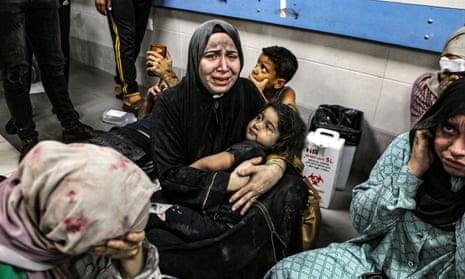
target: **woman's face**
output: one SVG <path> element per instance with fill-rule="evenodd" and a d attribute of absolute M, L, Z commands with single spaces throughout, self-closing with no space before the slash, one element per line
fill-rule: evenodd
<path fill-rule="evenodd" d="M 447 120 L 439 125 L 436 130 L 434 142 L 435 151 L 441 161 L 446 172 L 453 176 L 460 177 L 465 177 L 465 115 L 461 114 Z"/>
<path fill-rule="evenodd" d="M 439 90 L 441 92 L 443 92 L 446 88 L 449 85 L 454 81 L 464 77 L 465 73 L 463 72 L 442 72 L 441 71 L 439 81 L 440 79 Z M 462 58 L 460 56 L 452 55 L 444 55 L 444 57 L 446 57 L 451 60 L 460 59 Z"/>
<path fill-rule="evenodd" d="M 279 136 L 278 125 L 279 118 L 277 112 L 273 108 L 269 107 L 263 111 L 258 114 L 255 118 L 250 121 L 247 127 L 246 134 L 246 139 L 250 140 L 255 141 L 266 147 L 271 147 L 275 143 Z"/>
<path fill-rule="evenodd" d="M 200 79 L 205 88 L 212 94 L 219 94 L 227 92 L 234 84 L 237 80 L 239 76 L 241 64 L 238 53 L 238 51 L 232 39 L 225 33 L 213 33 L 209 39 L 200 62 L 199 71 Z"/>

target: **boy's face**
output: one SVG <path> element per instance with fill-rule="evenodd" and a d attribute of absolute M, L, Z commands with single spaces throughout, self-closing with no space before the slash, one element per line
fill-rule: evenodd
<path fill-rule="evenodd" d="M 279 79 L 276 74 L 275 66 L 272 60 L 268 56 L 261 54 L 258 59 L 257 63 L 252 70 L 251 75 L 254 79 L 260 82 L 266 79 L 268 79 L 264 89 L 279 89 L 283 87 L 284 83 L 279 82 L 284 79 Z"/>
<path fill-rule="evenodd" d="M 266 147 L 271 147 L 277 140 L 279 136 L 278 125 L 279 118 L 278 115 L 274 109 L 269 107 L 263 111 L 258 114 L 255 118 L 250 121 L 247 127 L 246 134 L 246 139 L 250 140 L 255 141 Z"/>

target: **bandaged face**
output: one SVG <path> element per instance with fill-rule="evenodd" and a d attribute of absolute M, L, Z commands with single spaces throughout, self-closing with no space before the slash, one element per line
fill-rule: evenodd
<path fill-rule="evenodd" d="M 446 73 L 465 73 L 465 59 L 459 58 L 455 58 L 443 56 L 440 60 L 440 64 L 441 72 Z"/>

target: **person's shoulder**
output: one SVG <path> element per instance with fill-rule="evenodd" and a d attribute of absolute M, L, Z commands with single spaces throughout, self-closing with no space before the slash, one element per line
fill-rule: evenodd
<path fill-rule="evenodd" d="M 408 142 L 409 140 L 409 132 L 405 132 L 397 136 L 396 137 L 394 140 L 400 142 Z"/>
<path fill-rule="evenodd" d="M 291 96 L 295 97 L 296 93 L 294 89 L 292 87 L 288 86 L 284 86 L 281 90 L 280 96 L 283 97 L 287 96 Z"/>
<path fill-rule="evenodd" d="M 401 150 L 409 152 L 410 148 L 409 140 L 410 142 L 409 136 L 409 132 L 405 132 L 395 137 L 389 146 L 389 149 L 394 150 L 399 150 L 396 152 L 399 152 Z"/>
<path fill-rule="evenodd" d="M 421 84 L 425 83 L 430 79 L 432 78 L 435 73 L 430 72 L 426 72 L 422 74 L 417 77 L 414 82 L 416 84 Z"/>
<path fill-rule="evenodd" d="M 187 89 L 186 88 L 186 84 L 185 82 L 181 82 L 176 85 L 172 87 L 169 87 L 163 90 L 160 95 L 159 98 L 164 100 L 168 100 L 177 99 L 184 96 Z"/>
<path fill-rule="evenodd" d="M 258 92 L 258 90 L 254 83 L 249 79 L 244 77 L 240 77 L 237 82 L 237 84 L 243 86 L 248 87 L 252 87 L 256 89 Z"/>
<path fill-rule="evenodd" d="M 247 78 L 240 77 L 237 82 L 236 85 L 237 86 L 240 88 L 243 93 L 246 93 L 246 96 L 255 96 L 259 98 L 263 98 L 260 92 L 256 86 L 252 81 Z"/>

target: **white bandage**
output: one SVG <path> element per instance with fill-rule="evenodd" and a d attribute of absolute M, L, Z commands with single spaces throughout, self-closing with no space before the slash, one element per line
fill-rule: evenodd
<path fill-rule="evenodd" d="M 446 57 L 441 57 L 440 62 L 440 64 L 441 72 L 450 73 L 465 72 L 465 59 L 450 59 Z"/>

